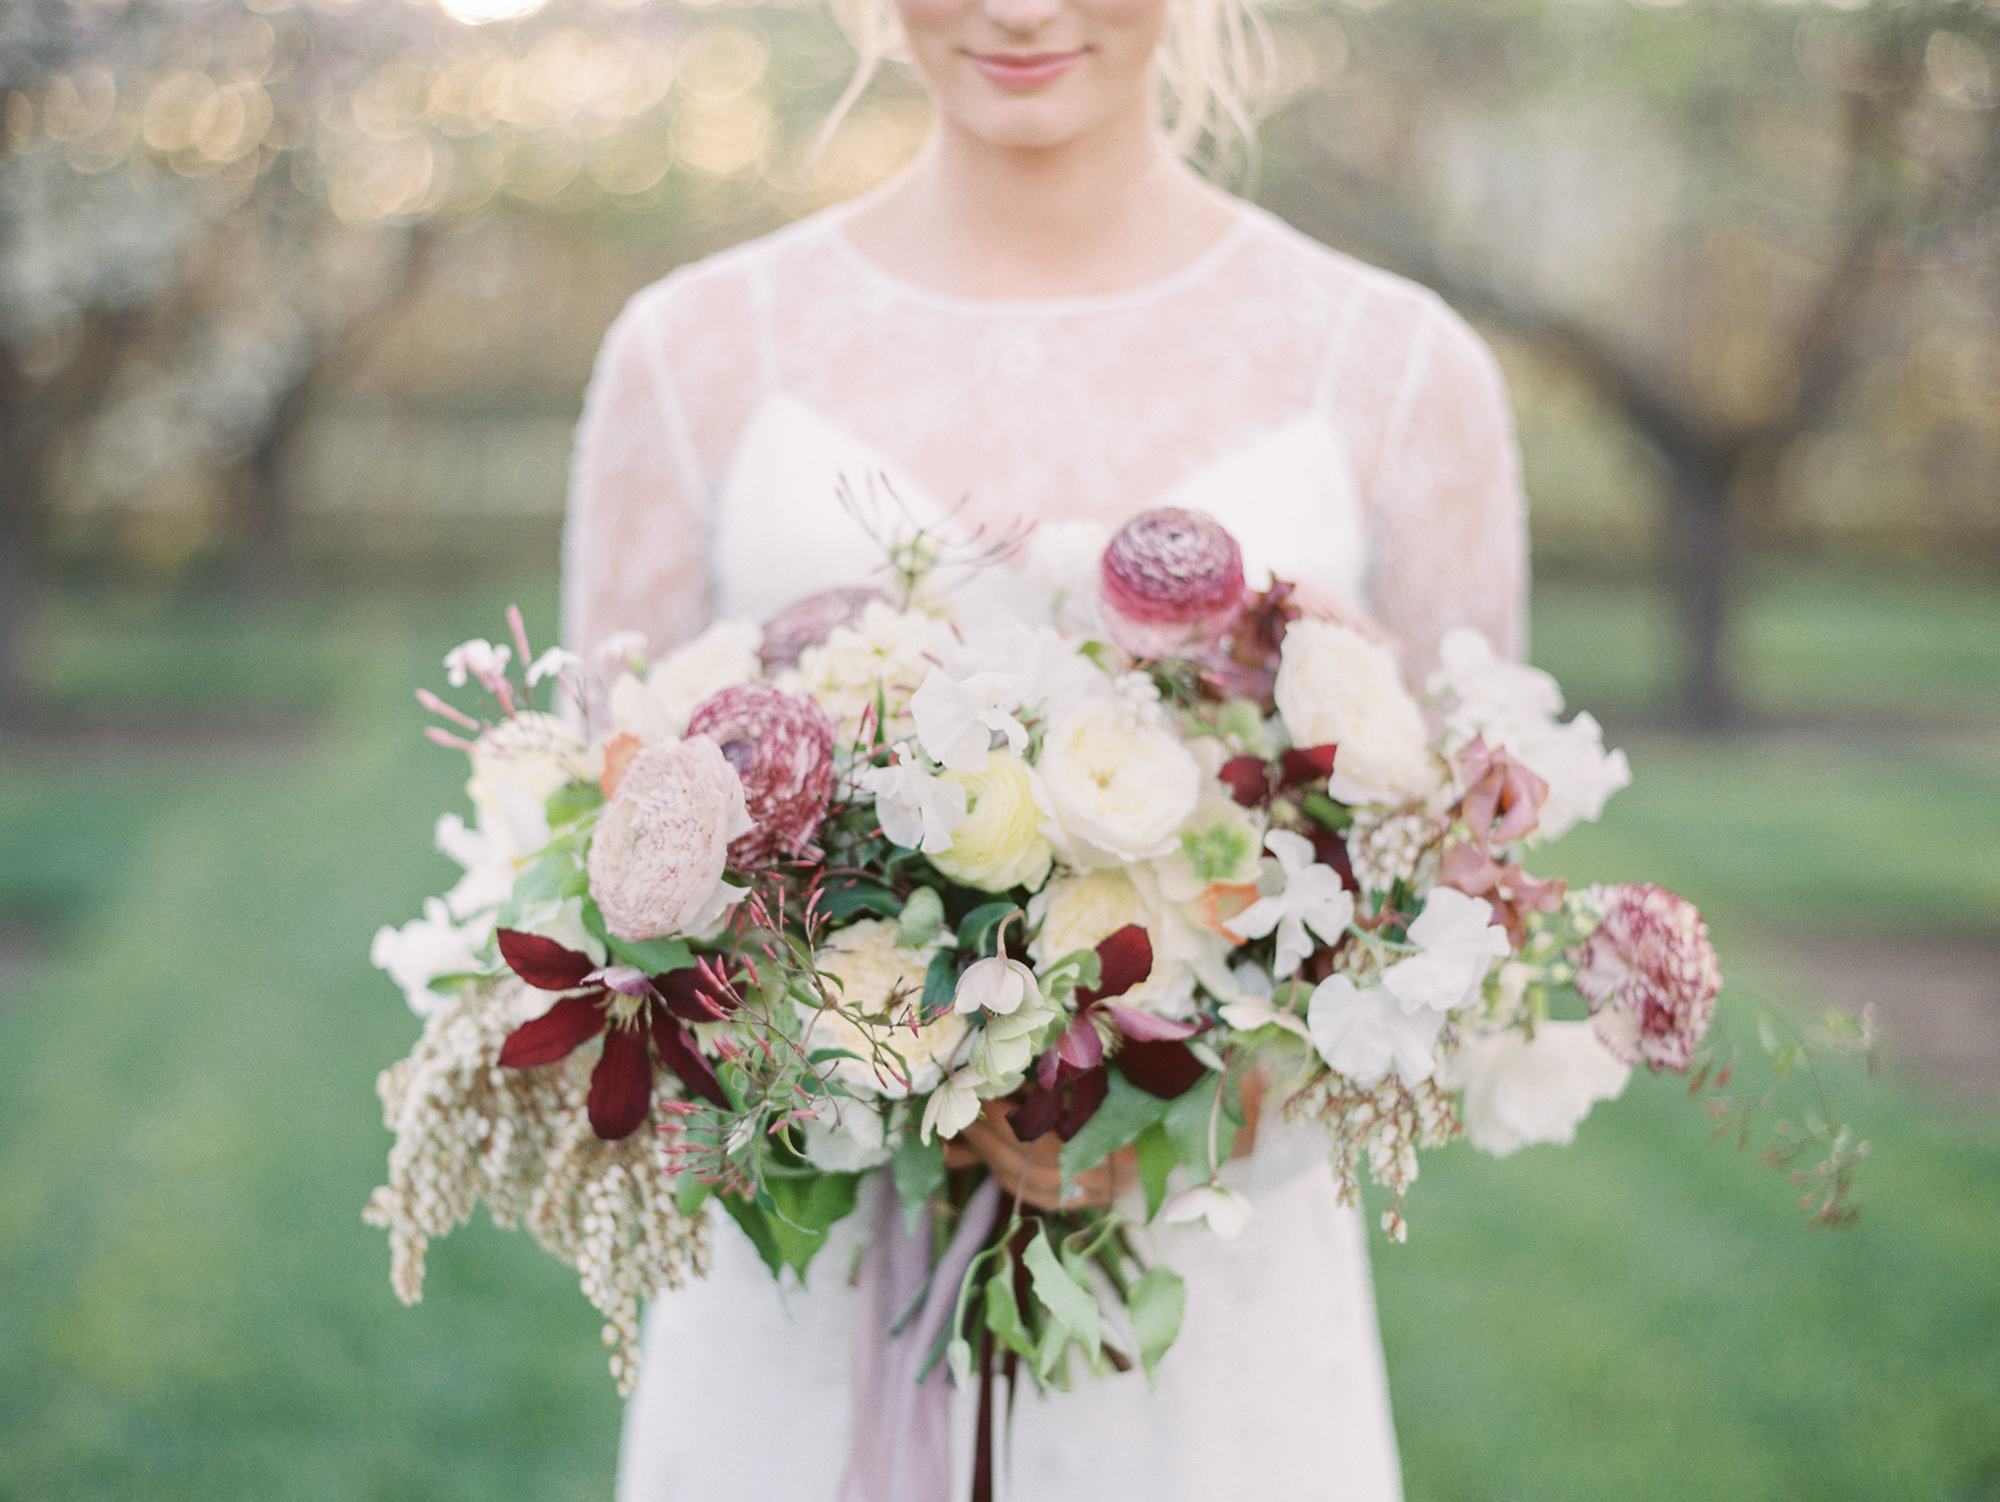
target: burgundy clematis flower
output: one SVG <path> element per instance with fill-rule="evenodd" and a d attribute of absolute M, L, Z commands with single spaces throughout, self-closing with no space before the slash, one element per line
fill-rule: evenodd
<path fill-rule="evenodd" d="M 1107 546 L 1100 565 L 1100 589 L 1107 627 L 1118 644 L 1140 658 L 1167 656 L 1220 636 L 1242 607 L 1245 590 L 1240 548 L 1226 528 L 1203 512 L 1162 506 L 1142 513 L 1124 526 Z"/>
<path fill-rule="evenodd" d="M 689 720 L 688 736 L 706 735 L 715 741 L 743 784 L 747 811 L 755 827 L 729 844 L 729 861 L 740 867 L 758 864 L 780 854 L 796 857 L 811 854 L 812 839 L 827 812 L 833 781 L 834 726 L 825 714 L 811 699 L 786 693 L 770 685 L 753 683 L 723 689 L 697 706 Z"/>
<path fill-rule="evenodd" d="M 497 934 L 500 951 L 514 972 L 535 989 L 564 993 L 547 1012 L 515 1029 L 504 1041 L 498 1062 L 503 1067 L 522 1068 L 555 1063 L 591 1037 L 605 1033 L 603 1052 L 593 1072 L 586 1106 L 593 1130 L 600 1139 L 616 1140 L 631 1134 L 644 1121 L 651 1099 L 653 1063 L 647 1040 L 690 1091 L 724 1110 L 730 1105 L 710 1065 L 697 1048 L 687 1022 L 723 1020 L 737 1003 L 724 984 L 702 969 L 684 969 L 648 978 L 633 967 L 598 968 L 590 958 L 540 935 L 502 928 Z"/>
<path fill-rule="evenodd" d="M 1176 1098 L 1197 1083 L 1206 1069 L 1182 1041 L 1202 1030 L 1199 1024 L 1173 1021 L 1134 1009 L 1109 1005 L 1109 998 L 1123 994 L 1149 977 L 1153 961 L 1150 938 L 1143 926 L 1129 923 L 1096 946 L 1101 965 L 1099 986 L 1077 992 L 1078 1009 L 1071 1023 L 1037 1063 L 1037 1083 L 1007 1118 L 1020 1141 L 1034 1141 L 1052 1129 L 1066 1142 L 1094 1115 L 1108 1093 L 1109 1079 L 1103 1038 L 1096 1015 L 1104 1016 L 1124 1039 L 1115 1057 L 1129 1082 L 1163 1099 Z"/>

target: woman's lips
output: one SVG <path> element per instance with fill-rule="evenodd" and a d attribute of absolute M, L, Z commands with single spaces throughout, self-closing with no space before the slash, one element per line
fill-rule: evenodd
<path fill-rule="evenodd" d="M 1063 75 L 1084 55 L 1082 50 L 1030 54 L 972 53 L 970 59 L 986 78 L 1004 89 L 1023 92 L 1039 89 Z"/>

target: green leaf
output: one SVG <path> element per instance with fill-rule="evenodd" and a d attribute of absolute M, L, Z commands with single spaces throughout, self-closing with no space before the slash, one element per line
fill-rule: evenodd
<path fill-rule="evenodd" d="M 893 891 L 876 883 L 852 880 L 837 883 L 829 882 L 822 889 L 817 911 L 836 923 L 865 912 L 890 919 L 900 917 L 905 903 Z"/>
<path fill-rule="evenodd" d="M 1192 1088 L 1172 1102 L 1162 1121 L 1177 1160 L 1186 1166 L 1197 1179 L 1205 1181 L 1210 1177 L 1209 1129 L 1216 1093 L 1221 1084 L 1221 1076 L 1211 1072 Z M 1226 1153 L 1229 1146 L 1218 1131 L 1217 1152 Z"/>
<path fill-rule="evenodd" d="M 1341 831 L 1349 828 L 1353 821 L 1352 811 L 1322 792 L 1315 790 L 1306 792 L 1300 800 L 1305 811 L 1330 831 Z"/>
<path fill-rule="evenodd" d="M 1022 1260 L 1031 1275 L 1034 1295 L 1049 1312 L 1053 1321 L 1082 1345 L 1091 1360 L 1095 1360 L 1101 1344 L 1101 1315 L 1094 1294 L 1075 1280 L 1061 1264 L 1050 1243 L 1044 1225 L 1029 1245 Z"/>
<path fill-rule="evenodd" d="M 561 900 L 565 887 L 577 870 L 575 858 L 565 853 L 550 852 L 540 856 L 516 876 L 511 896 L 517 908 Z"/>
<path fill-rule="evenodd" d="M 1139 1343 L 1141 1360 L 1150 1386 L 1154 1383 L 1158 1363 L 1177 1338 L 1183 1317 L 1185 1294 L 1183 1280 L 1167 1266 L 1155 1266 L 1133 1285 L 1128 1300 L 1128 1310 L 1133 1331 Z"/>
<path fill-rule="evenodd" d="M 749 1238 L 774 1277 L 780 1276 L 785 1263 L 784 1252 L 776 1237 L 772 1218 L 757 1205 L 734 1194 L 717 1195 L 718 1201 Z"/>
<path fill-rule="evenodd" d="M 690 1173 L 684 1173 L 676 1180 L 674 1189 L 677 1208 L 683 1216 L 693 1216 L 713 1193 L 714 1186 Z"/>
<path fill-rule="evenodd" d="M 579 781 L 569 783 L 553 792 L 546 801 L 545 807 L 551 828 L 559 828 L 578 819 L 602 806 L 606 802 L 599 784 Z"/>
<path fill-rule="evenodd" d="M 912 1237 L 916 1236 L 926 1201 L 944 1185 L 946 1175 L 942 1139 L 934 1136 L 929 1145 L 923 1142 L 918 1131 L 910 1130 L 904 1134 L 896 1149 L 891 1168 L 893 1182 L 903 1210 L 907 1232 Z"/>
<path fill-rule="evenodd" d="M 612 937 L 606 939 L 607 950 L 613 959 L 637 967 L 650 975 L 666 973 L 692 967 L 696 961 L 687 944 L 680 939 L 657 939 L 639 942 L 628 942 Z"/>
<path fill-rule="evenodd" d="M 1109 1089 L 1103 1103 L 1071 1140 L 1063 1145 L 1058 1159 L 1065 1183 L 1098 1164 L 1164 1117 L 1172 1103 L 1135 1087 L 1116 1070 L 1109 1073 Z"/>
<path fill-rule="evenodd" d="M 927 886 L 918 886 L 910 895 L 898 914 L 897 946 L 908 949 L 922 949 L 931 943 L 943 925 L 944 915 L 943 902 L 937 891 Z"/>
<path fill-rule="evenodd" d="M 996 952 L 994 936 L 1004 921 L 1022 910 L 1014 903 L 1002 901 L 983 904 L 967 913 L 957 926 L 960 949 L 982 956 L 990 956 Z"/>
<path fill-rule="evenodd" d="M 1156 1123 L 1143 1130 L 1135 1140 L 1140 1180 L 1146 1199 L 1146 1218 L 1149 1223 L 1156 1217 L 1165 1197 L 1169 1174 L 1177 1159 L 1175 1147 L 1163 1125 Z"/>
<path fill-rule="evenodd" d="M 752 1203 L 731 1194 L 719 1195 L 720 1202 L 748 1235 L 775 1277 L 789 1265 L 803 1283 L 810 1263 L 827 1239 L 830 1228 L 853 1210 L 860 1174 L 811 1173 L 795 1175 L 771 1175 L 765 1182 L 764 1204 Z"/>
<path fill-rule="evenodd" d="M 955 998 L 958 976 L 955 951 L 941 948 L 931 959 L 927 968 L 925 984 L 920 1007 L 920 1016 L 923 1024 L 934 1021 L 952 1008 Z"/>
<path fill-rule="evenodd" d="M 1012 1261 L 1004 1261 L 985 1284 L 985 1322 L 995 1339 L 1024 1357 L 1032 1359 L 1035 1353 L 1034 1342 L 1023 1322 L 1013 1289 L 1014 1271 Z"/>

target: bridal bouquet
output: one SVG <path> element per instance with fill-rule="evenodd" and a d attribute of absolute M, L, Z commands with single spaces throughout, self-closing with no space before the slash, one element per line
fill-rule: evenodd
<path fill-rule="evenodd" d="M 1709 1022 L 1721 978 L 1699 914 L 1676 895 L 1646 884 L 1572 891 L 1521 864 L 1629 780 L 1588 714 L 1563 722 L 1556 683 L 1456 630 L 1420 700 L 1405 690 L 1390 649 L 1357 629 L 1302 614 L 1288 585 L 1248 591 L 1236 542 L 1206 515 L 1161 509 L 1079 550 L 1075 529 L 1043 537 L 1025 569 L 985 562 L 957 581 L 923 533 L 891 546 L 890 584 L 817 595 L 760 626 L 725 622 L 650 666 L 632 637 L 607 643 L 600 663 L 530 649 L 517 611 L 510 644 L 469 641 L 446 657 L 448 684 L 485 695 L 480 711 L 419 696 L 454 728 L 430 734 L 470 755 L 473 824 L 447 814 L 436 838 L 466 874 L 416 922 L 378 934 L 373 952 L 426 1020 L 421 1042 L 379 1082 L 395 1144 L 367 1217 L 389 1231 L 397 1293 L 418 1298 L 427 1241 L 466 1219 L 480 1200 L 574 1266 L 606 1329 L 620 1386 L 635 1379 L 638 1302 L 704 1272 L 710 1202 L 739 1223 L 773 1270 L 802 1276 L 869 1171 L 884 1170 L 913 1235 L 944 1243 L 982 1212 L 951 1311 L 928 1353 L 963 1374 L 1000 1356 L 1059 1386 L 1077 1365 L 1154 1368 L 1177 1334 L 1185 1294 L 1149 1227 L 1198 1222 L 1229 1238 L 1255 1215 L 1223 1171 L 1258 1114 L 1317 1122 L 1348 1201 L 1364 1171 L 1389 1192 L 1384 1228 L 1399 1239 L 1418 1150 L 1463 1134 L 1493 1154 L 1569 1138 L 1594 1101 L 1619 1095 L 1633 1066 L 1684 1069 Z"/>

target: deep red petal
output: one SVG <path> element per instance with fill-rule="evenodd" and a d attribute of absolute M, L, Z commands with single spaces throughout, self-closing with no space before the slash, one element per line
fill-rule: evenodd
<path fill-rule="evenodd" d="M 1107 1009 L 1121 1032 L 1129 1039 L 1143 1041 L 1185 1040 L 1203 1030 L 1201 1023 L 1175 1021 L 1133 1009 L 1109 1005 Z"/>
<path fill-rule="evenodd" d="M 709 1022 L 725 1020 L 737 1006 L 737 998 L 701 968 L 694 967 L 653 976 L 651 980 L 661 999 L 673 1014 L 684 1021 Z"/>
<path fill-rule="evenodd" d="M 645 1119 L 651 1101 L 652 1067 L 644 1033 L 636 1026 L 613 1026 L 607 1031 L 603 1053 L 593 1073 L 587 1101 L 588 1116 L 595 1134 L 603 1140 L 618 1140 L 633 1133 Z"/>
<path fill-rule="evenodd" d="M 1007 1114 L 1007 1119 L 1017 1138 L 1023 1142 L 1032 1142 L 1047 1134 L 1054 1126 L 1061 1107 L 1061 1097 L 1056 1089 L 1043 1085 L 1031 1090 L 1021 1104 Z"/>
<path fill-rule="evenodd" d="M 1118 1053 L 1118 1062 L 1127 1079 L 1142 1090 L 1162 1099 L 1177 1098 L 1195 1085 L 1208 1070 L 1183 1043 L 1172 1041 L 1134 1041 L 1126 1044 Z"/>
<path fill-rule="evenodd" d="M 569 949 L 543 936 L 505 928 L 497 931 L 498 948 L 509 966 L 527 983 L 539 989 L 555 991 L 570 990 L 582 984 L 584 978 L 598 967 L 588 956 Z"/>
<path fill-rule="evenodd" d="M 1316 861 L 1333 869 L 1340 877 L 1345 890 L 1359 892 L 1358 881 L 1354 875 L 1345 839 L 1341 834 L 1327 829 L 1316 820 L 1307 820 L 1304 831 L 1314 847 Z"/>
<path fill-rule="evenodd" d="M 1072 1077 L 1077 1073 L 1097 1066 L 1103 1060 L 1103 1040 L 1087 1017 L 1078 1016 L 1058 1039 L 1053 1052 L 1063 1066 L 1063 1075 Z"/>
<path fill-rule="evenodd" d="M 523 1068 L 551 1063 L 568 1055 L 575 1047 L 604 1029 L 608 1019 L 602 990 L 559 998 L 546 1013 L 518 1027 L 505 1039 L 498 1061 L 503 1067 Z"/>
<path fill-rule="evenodd" d="M 1267 800 L 1270 794 L 1267 764 L 1263 759 L 1252 755 L 1241 755 L 1224 762 L 1218 775 L 1230 788 L 1232 796 L 1237 803 L 1246 807 L 1253 807 Z"/>
<path fill-rule="evenodd" d="M 698 1050 L 685 1024 L 656 1005 L 651 1010 L 653 1040 L 664 1062 L 692 1092 L 720 1109 L 728 1110 L 730 1104 L 709 1062 Z"/>
<path fill-rule="evenodd" d="M 1281 760 L 1281 777 L 1283 786 L 1288 789 L 1305 783 L 1324 780 L 1333 772 L 1337 747 L 1332 743 L 1308 748 L 1294 748 L 1284 751 Z"/>
<path fill-rule="evenodd" d="M 1079 1076 L 1065 1092 L 1065 1099 L 1054 1128 L 1059 1137 L 1067 1143 L 1096 1112 L 1108 1094 L 1108 1070 L 1100 1066 Z"/>
<path fill-rule="evenodd" d="M 1140 924 L 1127 924 L 1108 937 L 1095 948 L 1100 960 L 1100 984 L 1093 990 L 1078 990 L 1077 1001 L 1082 1005 L 1121 995 L 1149 978 L 1153 963 L 1152 945 L 1146 929 Z"/>

